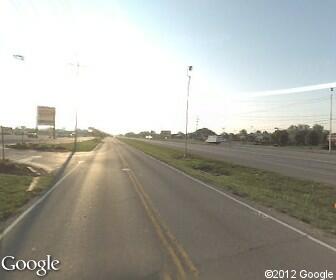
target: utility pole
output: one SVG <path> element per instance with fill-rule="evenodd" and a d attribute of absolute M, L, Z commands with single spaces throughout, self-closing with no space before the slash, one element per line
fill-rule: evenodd
<path fill-rule="evenodd" d="M 23 126 L 21 126 L 21 144 L 25 143 L 24 142 L 24 133 L 25 131 Z"/>
<path fill-rule="evenodd" d="M 191 77 L 190 72 L 192 71 L 193 67 L 194 66 L 188 66 L 187 71 L 188 82 L 187 89 L 187 94 L 186 111 L 186 118 L 185 135 L 185 145 L 184 158 L 188 157 L 187 156 L 188 150 L 188 119 L 189 101 L 189 95 L 190 85 Z"/>
<path fill-rule="evenodd" d="M 329 141 L 329 153 L 331 153 L 332 149 L 332 129 L 333 113 L 333 92 L 334 88 L 330 88 L 331 93 L 330 96 L 330 124 Z"/>
<path fill-rule="evenodd" d="M 2 125 L 1 127 L 1 135 L 2 151 L 2 159 L 4 162 L 5 158 L 5 151 L 4 136 L 4 130 Z"/>
<path fill-rule="evenodd" d="M 196 122 L 196 133 L 198 129 L 199 120 L 199 117 L 197 115 Z"/>
<path fill-rule="evenodd" d="M 53 120 L 53 139 L 56 139 L 56 127 L 55 129 L 56 123 L 55 124 L 56 120 L 56 110 L 54 111 Z"/>
<path fill-rule="evenodd" d="M 75 128 L 74 143 L 74 152 L 76 152 L 77 146 L 77 112 L 76 110 L 75 123 Z"/>
<path fill-rule="evenodd" d="M 78 131 L 77 126 L 77 109 L 76 112 L 75 119 L 75 123 L 74 140 L 74 152 L 76 151 L 77 147 L 77 129 Z M 69 64 L 69 65 L 77 67 L 76 68 L 76 73 L 77 81 L 78 83 L 79 71 L 82 66 L 79 62 L 78 60 L 76 64 L 70 63 Z"/>

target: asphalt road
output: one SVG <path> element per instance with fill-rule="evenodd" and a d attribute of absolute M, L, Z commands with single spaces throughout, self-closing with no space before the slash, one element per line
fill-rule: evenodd
<path fill-rule="evenodd" d="M 331 184 L 336 186 L 336 153 L 330 154 L 324 152 L 311 151 L 303 150 L 288 149 L 281 147 L 267 147 L 252 145 L 248 145 L 222 144 L 218 145 L 210 144 L 188 144 L 189 152 L 210 158 L 232 162 L 238 164 L 276 172 L 286 175 L 302 179 L 306 179 Z M 150 143 L 180 149 L 184 149 L 184 143 L 178 142 L 158 141 L 150 140 Z"/>
<path fill-rule="evenodd" d="M 336 249 L 329 248 L 295 230 L 236 201 L 133 149 L 115 140 L 107 139 L 101 148 L 84 156 L 79 155 L 71 160 L 62 179 L 45 199 L 18 221 L 16 225 L 1 239 L 0 248 L 1 257 L 11 255 L 17 259 L 34 260 L 45 259 L 47 254 L 61 261 L 60 271 L 49 273 L 47 279 L 188 279 L 199 279 L 262 280 L 266 269 L 304 270 L 316 272 L 327 270 L 336 273 Z M 39 279 L 31 272 L 6 272 L 0 269 L 0 279 Z"/>

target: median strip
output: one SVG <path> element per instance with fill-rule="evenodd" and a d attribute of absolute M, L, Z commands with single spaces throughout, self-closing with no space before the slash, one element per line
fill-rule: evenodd
<path fill-rule="evenodd" d="M 334 207 L 336 200 L 336 188 L 326 184 L 292 178 L 272 172 L 241 166 L 226 162 L 209 159 L 191 154 L 186 160 L 183 156 L 183 152 L 174 149 L 154 145 L 146 142 L 130 139 L 120 139 L 118 139 L 192 176 L 205 182 L 224 189 L 236 195 L 253 201 L 259 204 L 279 211 L 332 234 L 336 235 L 336 210 Z"/>

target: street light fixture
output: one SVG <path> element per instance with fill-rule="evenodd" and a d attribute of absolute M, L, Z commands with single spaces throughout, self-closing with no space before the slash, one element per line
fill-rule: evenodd
<path fill-rule="evenodd" d="M 24 61 L 25 59 L 26 58 L 22 55 L 17 54 L 13 54 L 13 58 L 14 58 L 18 60 Z"/>
<path fill-rule="evenodd" d="M 187 156 L 188 150 L 188 119 L 189 101 L 189 95 L 190 85 L 191 77 L 190 73 L 193 69 L 193 66 L 188 66 L 187 71 L 188 82 L 187 89 L 187 94 L 186 111 L 186 119 L 185 136 L 185 145 L 184 158 L 188 157 Z"/>

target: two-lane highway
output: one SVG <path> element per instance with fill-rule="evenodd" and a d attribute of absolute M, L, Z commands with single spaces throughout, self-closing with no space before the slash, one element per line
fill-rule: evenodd
<path fill-rule="evenodd" d="M 65 173 L 65 178 L 57 184 L 50 195 L 24 216 L 17 223 L 1 240 L 1 257 L 11 255 L 19 259 L 43 259 L 47 254 L 61 261 L 60 271 L 49 273 L 47 279 L 201 279 L 259 280 L 265 279 L 264 272 L 268 269 L 279 269 L 319 271 L 328 270 L 336 274 L 336 250 L 308 237 L 277 221 L 266 217 L 215 190 L 210 188 L 122 143 L 108 138 L 100 148 L 83 157 L 78 156 L 72 159 Z M 0 279 L 38 279 L 32 272 L 6 272 L 0 269 Z"/>

